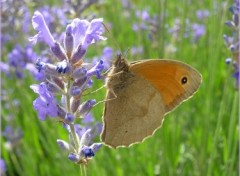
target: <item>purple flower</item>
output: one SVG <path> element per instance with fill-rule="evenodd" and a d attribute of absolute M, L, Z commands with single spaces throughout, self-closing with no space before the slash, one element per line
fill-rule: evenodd
<path fill-rule="evenodd" d="M 87 21 L 86 20 L 74 19 L 72 23 L 71 23 L 73 34 L 74 39 L 75 39 L 74 43 L 75 48 L 79 46 L 79 45 L 83 46 L 81 47 L 86 50 L 89 45 L 94 43 L 99 40 L 106 40 L 106 38 L 102 36 L 104 29 L 102 23 L 103 19 L 101 18 L 97 19 L 95 19 L 90 22 L 90 23 Z"/>
<path fill-rule="evenodd" d="M 237 70 L 233 75 L 234 79 L 235 77 L 236 83 L 236 87 L 240 88 L 239 87 L 239 70 Z"/>
<path fill-rule="evenodd" d="M 95 66 L 91 68 L 91 69 L 87 71 L 87 76 L 90 77 L 94 75 L 94 73 L 99 80 L 101 78 L 100 73 L 103 69 L 104 71 L 104 65 L 102 60 L 99 61 L 99 62 L 95 64 Z"/>
<path fill-rule="evenodd" d="M 42 71 L 38 71 L 38 70 L 34 64 L 33 63 L 30 63 L 26 64 L 26 69 L 33 75 L 34 79 L 38 81 L 42 81 L 46 79 L 44 78 L 46 78 L 44 73 Z"/>
<path fill-rule="evenodd" d="M 78 111 L 78 114 L 81 115 L 86 115 L 96 103 L 96 100 L 95 99 L 91 99 L 91 100 L 86 101 L 82 103 Z"/>
<path fill-rule="evenodd" d="M 86 158 L 92 158 L 95 154 L 95 152 L 99 150 L 102 145 L 101 143 L 95 143 L 90 146 L 83 146 L 80 153 L 80 156 L 84 156 Z"/>
<path fill-rule="evenodd" d="M 143 50 L 142 46 L 138 47 L 133 46 L 131 49 L 131 55 L 135 55 L 142 54 Z"/>
<path fill-rule="evenodd" d="M 55 42 L 55 41 L 51 33 L 50 32 L 48 27 L 43 16 L 39 11 L 35 11 L 34 14 L 34 15 L 32 19 L 33 28 L 37 31 L 38 31 L 38 35 L 37 33 L 34 37 L 30 38 L 30 40 L 34 45 L 39 40 L 44 40 L 44 42 L 46 42 L 50 47 L 54 46 Z"/>
<path fill-rule="evenodd" d="M 96 55 L 93 59 L 93 63 L 96 63 L 100 60 L 104 61 L 103 62 L 103 68 L 104 66 L 103 70 L 106 70 L 110 68 L 112 64 L 112 60 L 114 57 L 114 53 L 113 49 L 109 47 L 105 47 L 103 50 L 103 52 L 101 56 L 100 57 L 96 57 Z"/>
<path fill-rule="evenodd" d="M 195 42 L 198 40 L 199 40 L 199 38 L 205 34 L 205 26 L 203 25 L 197 24 L 193 24 L 192 27 L 193 34 L 193 38 L 192 41 Z"/>
<path fill-rule="evenodd" d="M 84 146 L 83 147 L 81 152 L 84 154 L 85 158 L 90 158 L 94 156 L 94 152 L 93 151 L 90 147 Z"/>
<path fill-rule="evenodd" d="M 4 175 L 6 171 L 6 165 L 3 159 L 0 158 L 0 175 Z"/>
<path fill-rule="evenodd" d="M 223 37 L 225 43 L 227 47 L 231 52 L 232 53 L 232 57 L 231 58 L 227 58 L 225 62 L 229 65 L 233 66 L 232 67 L 232 70 L 233 76 L 235 79 L 235 85 L 238 90 L 239 88 L 239 68 L 240 70 L 239 63 L 239 44 L 240 46 L 239 35 L 239 12 L 240 10 L 239 1 L 234 1 L 234 3 L 229 9 L 232 14 L 232 19 L 225 22 L 225 23 L 231 30 L 231 34 L 228 36 L 224 34 Z"/>
<path fill-rule="evenodd" d="M 136 11 L 136 16 L 141 19 L 141 20 L 146 21 L 150 20 L 150 16 L 148 10 L 144 10 L 142 11 Z"/>
<path fill-rule="evenodd" d="M 138 31 L 139 29 L 139 25 L 135 23 L 132 25 L 133 32 L 134 31 Z"/>
<path fill-rule="evenodd" d="M 4 72 L 8 77 L 10 74 L 10 66 L 9 65 L 5 63 L 0 61 L 0 68 L 2 72 Z"/>
<path fill-rule="evenodd" d="M 11 150 L 19 144 L 21 139 L 23 135 L 23 134 L 22 130 L 18 128 L 19 129 L 13 129 L 13 127 L 8 125 L 8 127 L 7 125 L 2 133 L 2 136 L 6 138 L 6 141 L 4 145 L 5 145 L 6 149 L 11 151 Z"/>
<path fill-rule="evenodd" d="M 208 10 L 198 10 L 196 13 L 197 18 L 200 20 L 201 20 L 208 17 L 210 13 L 209 12 Z"/>
<path fill-rule="evenodd" d="M 89 112 L 89 113 L 85 115 L 82 121 L 82 123 L 83 123 L 87 125 L 87 124 L 91 124 L 94 120 L 92 113 Z"/>
<path fill-rule="evenodd" d="M 56 117 L 58 114 L 58 109 L 56 101 L 52 93 L 48 91 L 47 87 L 45 83 L 41 83 L 40 85 L 32 85 L 30 86 L 31 88 L 34 92 L 39 94 L 39 97 L 36 99 L 35 99 L 33 103 L 34 109 L 38 111 L 38 116 L 40 120 L 45 120 L 47 115 L 48 115 L 51 117 Z"/>

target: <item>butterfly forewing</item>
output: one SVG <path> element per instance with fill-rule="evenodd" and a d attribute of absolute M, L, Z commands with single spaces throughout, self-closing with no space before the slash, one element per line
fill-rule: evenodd
<path fill-rule="evenodd" d="M 166 106 L 166 112 L 170 111 L 176 107 L 179 103 L 189 98 L 195 93 L 199 86 L 201 82 L 201 74 L 190 66 L 181 62 L 177 61 L 169 60 L 145 60 L 147 61 L 138 62 L 130 65 L 130 71 L 145 78 L 147 80 L 158 90 L 161 95 Z"/>

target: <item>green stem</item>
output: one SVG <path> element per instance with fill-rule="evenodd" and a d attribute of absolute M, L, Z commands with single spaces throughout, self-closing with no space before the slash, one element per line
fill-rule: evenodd
<path fill-rule="evenodd" d="M 86 165 L 82 164 L 80 164 L 80 168 L 81 176 L 87 176 L 86 169 Z"/>
<path fill-rule="evenodd" d="M 70 79 L 67 84 L 66 93 L 66 106 L 67 112 L 70 112 L 70 96 L 69 92 L 71 84 L 71 83 Z"/>
<path fill-rule="evenodd" d="M 77 139 L 77 135 L 75 131 L 74 126 L 73 124 L 69 124 L 71 132 L 72 137 L 74 142 L 75 147 L 78 151 L 79 147 L 79 144 Z"/>
<path fill-rule="evenodd" d="M 70 96 L 69 91 L 71 86 L 71 82 L 70 79 L 67 83 L 66 90 L 66 105 L 67 113 L 71 112 L 70 105 Z M 79 150 L 77 149 L 79 149 L 79 145 L 77 135 L 75 131 L 74 126 L 73 124 L 69 124 L 71 132 L 71 133 L 75 147 L 75 149 Z"/>

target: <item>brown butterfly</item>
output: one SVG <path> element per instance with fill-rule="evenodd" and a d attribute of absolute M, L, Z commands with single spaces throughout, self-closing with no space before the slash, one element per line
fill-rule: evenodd
<path fill-rule="evenodd" d="M 121 146 L 128 146 L 132 144 L 142 142 L 147 137 L 153 135 L 156 130 L 161 127 L 164 116 L 184 101 L 191 97 L 197 90 L 201 82 L 201 74 L 196 70 L 187 64 L 173 60 L 144 60 L 133 62 L 129 64 L 126 61 L 121 55 L 119 55 L 110 71 L 106 80 L 107 91 L 106 98 L 105 107 L 103 118 L 104 127 L 101 136 L 102 141 L 107 145 L 115 148 Z"/>

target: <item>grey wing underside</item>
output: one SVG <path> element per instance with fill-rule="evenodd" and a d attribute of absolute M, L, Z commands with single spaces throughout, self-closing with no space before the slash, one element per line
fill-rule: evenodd
<path fill-rule="evenodd" d="M 126 146 L 143 141 L 146 137 L 150 136 L 161 126 L 165 112 L 165 108 L 160 94 L 154 87 L 143 78 L 139 76 L 135 75 L 134 80 L 131 84 L 127 85 L 123 88 L 116 92 L 117 98 L 113 100 L 107 101 L 105 105 L 104 118 L 104 128 L 103 132 L 101 136 L 102 140 L 105 144 L 115 148 L 119 146 Z M 113 96 L 109 91 L 107 94 L 107 99 L 113 98 Z"/>

